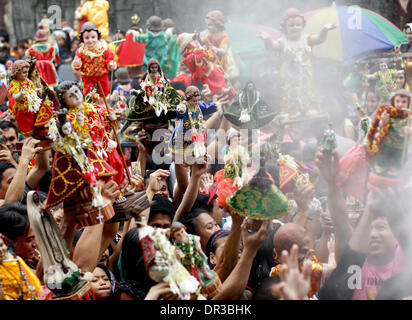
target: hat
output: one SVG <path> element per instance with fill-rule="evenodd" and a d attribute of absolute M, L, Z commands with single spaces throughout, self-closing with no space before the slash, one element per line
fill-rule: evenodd
<path fill-rule="evenodd" d="M 163 29 L 166 30 L 170 28 L 175 28 L 176 26 L 173 20 L 169 18 L 168 18 L 162 21 L 162 23 Z"/>
<path fill-rule="evenodd" d="M 93 30 L 98 31 L 98 28 L 96 24 L 92 22 L 88 21 L 89 22 L 84 23 L 81 29 L 81 33 L 86 32 L 84 31 L 89 31 Z"/>
<path fill-rule="evenodd" d="M 117 81 L 121 84 L 128 84 L 130 81 L 127 69 L 120 67 L 122 68 L 118 68 L 115 72 L 115 76 Z"/>
<path fill-rule="evenodd" d="M 255 220 L 272 220 L 280 217 L 288 213 L 292 208 L 292 203 L 273 182 L 269 177 L 269 176 L 265 169 L 265 159 L 262 157 L 259 171 L 248 183 L 238 190 L 231 196 L 226 199 L 226 202 L 229 207 L 237 213 Z"/>
<path fill-rule="evenodd" d="M 37 42 L 44 41 L 48 41 L 48 37 L 46 32 L 43 30 L 38 30 L 35 35 L 35 41 L 39 41 Z"/>
<path fill-rule="evenodd" d="M 192 33 L 182 33 L 177 37 L 176 42 L 180 52 L 183 53 L 187 46 L 193 39 L 194 34 Z"/>
<path fill-rule="evenodd" d="M 152 16 L 147 20 L 146 25 L 146 26 L 149 31 L 155 32 L 159 32 L 163 30 L 162 27 L 162 20 L 160 17 L 156 16 Z"/>

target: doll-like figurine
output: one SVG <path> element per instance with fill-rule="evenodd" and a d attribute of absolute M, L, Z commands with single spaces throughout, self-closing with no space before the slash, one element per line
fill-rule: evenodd
<path fill-rule="evenodd" d="M 187 157 L 191 157 L 198 158 L 203 157 L 206 153 L 206 135 L 204 127 L 204 116 L 211 114 L 217 111 L 217 105 L 214 103 L 207 104 L 200 100 L 201 94 L 198 88 L 194 86 L 189 86 L 185 92 L 185 101 L 178 105 L 177 110 L 177 122 L 169 142 L 169 146 L 172 152 Z"/>
<path fill-rule="evenodd" d="M 162 26 L 162 19 L 157 16 L 150 16 L 146 23 L 147 31 L 146 33 L 140 33 L 136 30 L 129 30 L 129 33 L 133 34 L 133 41 L 140 43 L 145 44 L 145 52 L 143 62 L 143 68 L 149 70 L 149 64 L 151 59 L 156 59 L 158 62 L 161 68 L 166 75 L 169 75 L 171 69 L 168 65 L 168 46 L 169 42 L 173 39 L 173 35 L 169 33 L 164 32 Z"/>
<path fill-rule="evenodd" d="M 131 67 L 133 71 L 143 73 L 143 61 L 145 53 L 145 44 L 136 42 L 132 39 L 134 39 L 133 31 L 142 34 L 145 32 L 139 26 L 140 18 L 138 14 L 134 14 L 131 18 L 132 24 L 129 29 L 125 37 L 125 41 L 119 44 L 117 51 L 118 61 L 118 65 L 122 67 L 126 67 L 130 70 Z"/>
<path fill-rule="evenodd" d="M 189 234 L 186 232 L 186 228 L 182 223 L 178 222 L 174 222 L 171 226 L 170 234 L 174 244 L 180 250 L 181 258 L 182 263 L 187 270 L 194 276 L 199 280 L 204 283 L 203 279 L 211 280 L 213 275 L 210 269 L 207 264 L 207 258 L 203 252 L 200 245 L 200 238 L 195 235 Z M 200 272 L 202 275 L 201 277 Z"/>
<path fill-rule="evenodd" d="M 30 227 L 32 228 L 36 238 L 41 255 L 41 259 L 44 272 L 44 282 L 47 286 L 54 294 L 52 299 L 78 299 L 86 293 L 90 288 L 87 282 L 80 279 L 80 271 L 77 265 L 69 259 L 70 251 L 62 234 L 52 215 L 48 211 L 43 209 L 38 194 L 34 191 L 30 191 L 27 196 L 27 207 L 28 217 L 30 221 Z"/>
<path fill-rule="evenodd" d="M 274 50 L 280 57 L 279 82 L 280 90 L 280 104 L 283 111 L 295 117 L 318 109 L 317 104 L 317 99 L 315 94 L 312 55 L 312 47 L 322 43 L 327 40 L 328 32 L 336 28 L 336 26 L 332 24 L 325 25 L 318 35 L 311 35 L 303 33 L 306 22 L 305 18 L 298 9 L 290 8 L 284 12 L 281 24 L 281 29 L 283 36 L 278 40 L 274 41 L 267 32 L 263 32 L 259 35 L 265 42 L 265 46 L 270 50 Z"/>
<path fill-rule="evenodd" d="M 412 131 L 410 109 L 411 94 L 407 91 L 403 89 L 395 92 L 391 100 L 391 106 L 382 106 L 378 107 L 376 114 L 368 133 L 367 140 L 367 151 L 369 161 L 372 167 L 372 171 L 369 177 L 369 188 L 380 187 L 397 186 L 401 183 L 400 177 L 406 158 L 408 145 L 409 143 L 408 138 L 412 135 Z"/>
<path fill-rule="evenodd" d="M 61 134 L 60 138 L 56 140 L 54 146 L 56 150 L 65 155 L 70 155 L 75 160 L 81 171 L 81 175 L 90 187 L 93 196 L 92 205 L 94 207 L 99 207 L 103 205 L 103 200 L 101 193 L 100 186 L 97 185 L 96 173 L 94 172 L 94 168 L 91 164 L 84 150 L 86 150 L 93 147 L 91 138 L 89 134 L 85 132 L 81 132 L 78 134 L 74 132 L 71 122 L 66 117 L 67 109 L 62 109 L 58 116 L 61 127 Z"/>
<path fill-rule="evenodd" d="M 330 153 L 335 149 L 337 148 L 337 146 L 336 135 L 334 131 L 331 123 L 328 124 L 329 128 L 326 130 L 325 131 L 321 141 L 321 145 L 326 151 Z"/>
<path fill-rule="evenodd" d="M 60 59 L 57 48 L 52 44 L 48 44 L 48 36 L 44 30 L 38 30 L 35 35 L 35 39 L 36 43 L 31 46 L 27 51 L 27 55 L 33 57 L 37 60 L 36 65 L 41 77 L 49 86 L 53 87 L 58 85 L 56 70 L 54 64 L 60 65 Z"/>
<path fill-rule="evenodd" d="M 18 60 L 11 65 L 11 80 L 9 88 L 9 112 L 15 116 L 21 133 L 25 136 L 34 136 L 35 138 L 44 139 L 48 137 L 48 126 L 52 121 L 54 112 L 52 103 L 48 100 L 42 100 L 37 93 L 40 89 L 36 89 L 32 82 L 28 78 L 30 68 L 30 64 L 26 61 L 22 60 Z"/>
<path fill-rule="evenodd" d="M 241 144 L 241 137 L 239 132 L 231 127 L 228 133 L 227 140 L 228 148 L 224 157 L 225 164 L 224 169 L 218 171 L 214 176 L 217 186 L 217 204 L 222 207 L 226 207 L 226 199 L 241 187 L 249 182 L 250 178 L 248 171 L 248 165 L 250 158 L 248 151 Z"/>
<path fill-rule="evenodd" d="M 224 170 L 224 174 L 225 178 L 233 179 L 233 186 L 241 187 L 249 181 L 250 177 L 247 168 L 250 157 L 246 148 L 241 145 L 241 138 L 239 132 L 232 130 L 233 134 L 229 135 L 229 146 L 224 157 L 225 166 Z"/>
<path fill-rule="evenodd" d="M 80 5 L 77 9 L 75 15 L 76 20 L 80 21 L 80 22 L 84 21 L 88 21 L 92 22 L 97 25 L 102 35 L 103 40 L 109 38 L 109 30 L 108 11 L 110 7 L 109 1 L 105 0 L 82 0 Z"/>
<path fill-rule="evenodd" d="M 71 126 L 64 126 L 62 132 L 63 144 L 57 142 L 55 148 L 59 148 L 54 160 L 52 181 L 47 201 L 47 209 L 64 201 L 67 205 L 88 200 L 97 206 L 101 203 L 99 195 L 99 184 L 95 184 L 94 179 L 105 181 L 112 179 L 121 187 L 124 177 L 124 169 L 122 161 L 116 149 L 117 145 L 113 140 L 110 131 L 110 122 L 116 117 L 112 111 L 100 106 L 86 103 L 80 88 L 76 82 L 67 81 L 58 85 L 57 92 L 61 107 L 67 109 L 66 119 L 70 122 Z M 93 188 L 86 189 L 90 198 L 85 199 L 81 195 L 84 188 L 89 185 Z M 87 158 L 87 161 L 79 148 L 79 142 Z M 60 122 L 63 127 L 65 122 L 63 118 Z M 78 139 L 73 134 L 77 135 Z"/>
<path fill-rule="evenodd" d="M 194 84 L 197 84 L 199 81 L 208 86 L 213 96 L 222 92 L 222 90 L 228 90 L 229 88 L 226 83 L 224 70 L 218 63 L 217 55 L 209 49 L 201 45 L 199 41 L 199 37 L 197 34 L 183 33 L 177 37 L 177 44 L 181 53 L 183 64 L 189 69 Z"/>
<path fill-rule="evenodd" d="M 87 16 L 83 16 L 82 14 L 82 10 L 84 5 L 88 0 L 80 0 L 80 4 L 79 5 L 76 9 L 74 15 L 74 22 L 73 27 L 75 30 L 75 34 L 78 36 L 80 34 L 82 26 L 87 22 L 89 21 Z"/>
<path fill-rule="evenodd" d="M 229 121 L 235 125 L 241 128 L 255 129 L 260 128 L 269 123 L 273 119 L 276 114 L 276 112 L 266 104 L 261 97 L 260 93 L 257 89 L 252 81 L 248 81 L 242 91 L 239 95 L 237 100 L 232 103 L 232 104 L 224 114 Z"/>
<path fill-rule="evenodd" d="M 85 97 L 95 85 L 100 82 L 104 93 L 107 98 L 110 92 L 110 86 L 108 74 L 109 70 L 115 70 L 117 67 L 113 54 L 108 47 L 107 43 L 101 39 L 101 34 L 95 23 L 87 22 L 83 25 L 79 38 L 82 43 L 76 52 L 76 56 L 72 62 L 72 66 L 75 71 L 80 71 L 84 89 L 83 92 Z"/>
<path fill-rule="evenodd" d="M 376 87 L 376 93 L 380 103 L 384 104 L 388 103 L 391 97 L 391 93 L 399 89 L 395 77 L 396 73 L 396 69 L 392 69 L 388 68 L 388 64 L 385 62 L 381 62 L 379 66 L 380 70 L 371 75 L 366 76 L 370 80 L 377 80 Z"/>
<path fill-rule="evenodd" d="M 171 243 L 166 235 L 167 230 L 159 228 L 153 228 L 143 223 L 139 229 L 139 238 L 143 253 L 144 262 L 147 273 L 152 280 L 158 282 L 164 281 L 169 283 L 172 293 L 173 293 L 183 300 L 190 300 L 192 294 L 198 294 L 200 290 L 200 284 L 198 280 L 186 270 L 178 258 L 178 252 L 176 247 Z"/>
<path fill-rule="evenodd" d="M 182 98 L 169 84 L 163 72 L 159 63 L 156 59 L 149 59 L 147 72 L 143 75 L 139 90 L 132 90 L 131 97 L 129 103 L 129 110 L 127 114 L 127 119 L 131 121 L 144 121 L 147 123 L 167 123 L 168 120 L 176 118 L 175 110 L 177 105 L 182 102 Z"/>
<path fill-rule="evenodd" d="M 223 70 L 226 79 L 232 79 L 240 76 L 240 66 L 235 62 L 234 53 L 230 44 L 229 36 L 225 31 L 225 16 L 221 11 L 217 10 L 212 11 L 208 12 L 205 18 L 207 29 L 200 33 L 200 38 L 201 44 L 216 55 L 216 62 Z"/>

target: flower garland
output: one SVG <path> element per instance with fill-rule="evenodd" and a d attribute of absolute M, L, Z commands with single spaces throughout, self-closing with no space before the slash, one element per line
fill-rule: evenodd
<path fill-rule="evenodd" d="M 386 111 L 388 112 L 391 118 L 400 118 L 404 119 L 408 116 L 408 112 L 405 110 L 401 110 L 395 107 L 391 106 L 382 106 L 378 108 L 376 118 L 372 124 L 368 133 L 367 140 L 367 151 L 370 156 L 374 156 L 381 151 L 382 144 L 390 129 L 391 125 L 390 120 L 383 128 L 379 125 L 382 118 L 382 114 Z"/>
<path fill-rule="evenodd" d="M 38 96 L 36 91 L 33 86 L 31 82 L 28 80 L 29 81 L 21 84 L 21 88 L 25 88 L 27 91 L 26 98 L 27 96 L 28 111 L 31 112 L 37 113 L 39 111 L 42 101 Z"/>
<path fill-rule="evenodd" d="M 192 134 L 192 141 L 194 144 L 194 154 L 196 158 L 204 156 L 206 152 L 205 144 L 206 140 L 206 136 L 204 132 L 204 123 L 203 114 L 199 106 L 197 105 L 195 110 L 193 112 L 194 113 L 198 112 L 197 119 L 198 128 L 196 128 L 196 123 L 193 118 L 192 115 L 192 111 L 190 109 L 190 104 L 188 110 L 188 115 L 192 131 L 191 136 Z"/>
<path fill-rule="evenodd" d="M 99 57 L 103 55 L 107 48 L 107 46 L 106 42 L 102 41 L 99 41 L 95 48 L 91 49 L 86 46 L 87 45 L 82 44 L 81 51 L 82 49 L 83 53 L 93 59 Z"/>
<path fill-rule="evenodd" d="M 163 93 L 165 86 L 165 80 L 157 74 L 152 76 L 148 75 L 140 84 L 141 89 L 137 92 L 144 95 L 143 101 L 153 106 L 156 114 L 159 118 L 163 110 L 165 115 L 169 111 L 165 102 L 167 96 Z"/>
<path fill-rule="evenodd" d="M 252 111 L 255 106 L 259 101 L 260 97 L 260 92 L 255 90 L 254 94 L 253 95 L 254 101 L 250 101 L 251 99 L 250 95 L 247 93 L 241 92 L 239 99 L 240 104 L 242 108 L 241 113 L 241 117 L 240 115 L 239 119 L 242 123 L 246 123 L 249 122 L 251 118 L 250 115 Z M 246 94 L 247 104 L 247 106 L 244 105 L 244 98 Z"/>

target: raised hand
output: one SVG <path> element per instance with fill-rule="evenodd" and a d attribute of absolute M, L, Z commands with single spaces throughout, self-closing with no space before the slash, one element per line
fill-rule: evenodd
<path fill-rule="evenodd" d="M 102 191 L 102 196 L 106 198 L 111 200 L 111 201 L 113 204 L 120 195 L 120 192 L 118 184 L 114 181 L 112 180 L 110 181 L 109 181 L 103 186 Z"/>
<path fill-rule="evenodd" d="M 327 154 L 326 154 L 324 149 L 320 150 L 316 155 L 316 164 L 320 171 L 323 177 L 328 184 L 335 184 L 335 179 L 339 172 L 339 157 L 337 151 L 333 151 L 331 156 Z"/>
<path fill-rule="evenodd" d="M 330 31 L 335 29 L 338 27 L 334 24 L 326 24 L 325 26 L 324 24 L 324 29 L 328 31 Z"/>
<path fill-rule="evenodd" d="M 21 161 L 24 161 L 28 163 L 33 159 L 35 155 L 43 149 L 42 147 L 36 147 L 36 145 L 41 141 L 36 139 L 32 137 L 28 137 L 26 138 L 25 138 L 23 143 L 21 157 Z"/>
<path fill-rule="evenodd" d="M 301 188 L 297 188 L 295 189 L 293 198 L 296 202 L 299 210 L 307 210 L 309 206 L 309 205 L 313 198 L 315 194 L 315 189 L 313 185 L 307 184 Z"/>
<path fill-rule="evenodd" d="M 16 166 L 17 168 L 17 165 L 15 161 L 11 152 L 6 145 L 2 144 L 0 144 L 0 162 L 8 162 Z"/>
<path fill-rule="evenodd" d="M 202 163 L 196 163 L 192 165 L 192 176 L 196 178 L 200 178 L 201 176 L 207 172 L 207 167 L 208 157 L 209 156 L 205 155 Z"/>
<path fill-rule="evenodd" d="M 247 228 L 249 218 L 244 220 L 241 227 L 242 229 L 242 235 L 244 247 L 244 250 L 249 252 L 251 254 L 255 254 L 260 247 L 268 236 L 272 229 L 272 222 L 269 220 L 263 221 L 258 231 L 256 232 L 252 232 Z"/>
<path fill-rule="evenodd" d="M 214 181 L 213 179 L 213 175 L 209 173 L 205 173 L 201 176 L 200 183 L 200 190 L 203 192 L 207 192 L 212 185 L 213 185 Z"/>
<path fill-rule="evenodd" d="M 75 59 L 74 59 L 72 64 L 74 68 L 81 68 L 82 64 L 82 62 L 80 58 L 79 57 L 75 57 Z"/>
<path fill-rule="evenodd" d="M 308 292 L 310 287 L 311 269 L 311 262 L 305 262 L 301 273 L 299 269 L 298 256 L 298 247 L 295 243 L 291 249 L 290 254 L 286 251 L 282 251 L 282 258 L 281 256 L 282 266 L 280 272 L 280 276 L 281 282 L 275 288 L 275 292 L 280 300 L 306 300 Z"/>
<path fill-rule="evenodd" d="M 270 34 L 266 32 L 263 31 L 259 33 L 258 37 L 262 39 L 262 40 L 266 40 L 271 38 Z"/>

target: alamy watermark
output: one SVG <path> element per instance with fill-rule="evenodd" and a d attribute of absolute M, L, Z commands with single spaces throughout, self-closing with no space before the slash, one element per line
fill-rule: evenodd
<path fill-rule="evenodd" d="M 347 24 L 347 26 L 349 30 L 361 30 L 362 28 L 362 12 L 360 7 L 355 5 L 347 8 L 347 11 L 350 16 L 348 19 Z"/>

